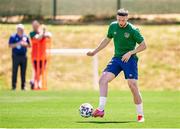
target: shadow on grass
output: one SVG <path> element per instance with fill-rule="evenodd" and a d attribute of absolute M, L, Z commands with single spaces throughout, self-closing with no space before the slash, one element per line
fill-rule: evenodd
<path fill-rule="evenodd" d="M 137 121 L 78 121 L 75 123 L 84 123 L 82 124 L 87 123 L 100 124 L 108 124 L 121 123 L 132 123 Z"/>

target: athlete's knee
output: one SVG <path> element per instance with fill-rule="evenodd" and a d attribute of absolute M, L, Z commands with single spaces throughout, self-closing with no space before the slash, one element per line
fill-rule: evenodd
<path fill-rule="evenodd" d="M 100 86 L 103 85 L 107 85 L 108 84 L 110 79 L 109 78 L 107 75 L 108 74 L 103 74 L 100 79 L 99 82 Z"/>
<path fill-rule="evenodd" d="M 134 80 L 128 80 L 128 84 L 130 89 L 136 89 L 137 87 L 137 82 Z"/>
<path fill-rule="evenodd" d="M 99 81 L 99 85 L 101 86 L 109 84 L 108 83 L 108 79 L 104 76 L 102 76 Z"/>
<path fill-rule="evenodd" d="M 104 72 L 101 77 L 99 81 L 99 85 L 102 86 L 106 85 L 110 82 L 115 78 L 115 75 L 111 73 L 107 72 Z"/>

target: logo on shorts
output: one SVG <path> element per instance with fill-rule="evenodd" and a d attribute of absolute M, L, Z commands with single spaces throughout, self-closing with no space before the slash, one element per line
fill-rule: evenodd
<path fill-rule="evenodd" d="M 129 77 L 132 77 L 134 75 L 130 74 L 129 73 Z"/>
<path fill-rule="evenodd" d="M 125 38 L 129 38 L 130 36 L 130 34 L 126 32 L 125 31 L 124 36 Z"/>
<path fill-rule="evenodd" d="M 118 34 L 116 33 L 118 32 L 114 32 L 114 35 Z"/>
<path fill-rule="evenodd" d="M 109 65 L 112 65 L 112 62 L 110 62 Z"/>

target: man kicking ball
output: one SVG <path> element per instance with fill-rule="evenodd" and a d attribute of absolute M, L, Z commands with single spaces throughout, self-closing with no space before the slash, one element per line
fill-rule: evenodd
<path fill-rule="evenodd" d="M 143 37 L 137 28 L 127 21 L 128 19 L 128 11 L 124 9 L 119 9 L 117 12 L 117 21 L 111 23 L 108 30 L 107 37 L 103 39 L 98 47 L 93 51 L 88 52 L 87 55 L 89 56 L 93 56 L 103 49 L 104 48 L 109 44 L 112 38 L 114 42 L 115 52 L 114 56 L 105 69 L 99 81 L 100 89 L 99 107 L 93 112 L 93 117 L 103 117 L 104 115 L 104 110 L 106 103 L 108 88 L 108 83 L 110 82 L 122 71 L 124 72 L 125 78 L 133 95 L 134 103 L 136 104 L 137 116 L 137 121 L 140 122 L 144 122 L 143 104 L 141 95 L 138 89 L 137 81 L 138 79 L 138 64 L 137 66 L 138 60 L 136 53 L 146 50 L 146 45 Z M 136 42 L 138 45 L 137 49 L 136 47 Z"/>

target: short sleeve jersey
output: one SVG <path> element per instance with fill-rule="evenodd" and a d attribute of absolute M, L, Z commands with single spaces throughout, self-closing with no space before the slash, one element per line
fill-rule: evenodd
<path fill-rule="evenodd" d="M 9 44 L 14 44 L 20 42 L 22 40 L 28 43 L 29 44 L 30 44 L 29 39 L 27 35 L 23 34 L 23 35 L 21 38 L 18 34 L 14 34 L 10 36 L 12 37 L 9 38 Z M 27 48 L 23 46 L 19 45 L 18 46 L 12 49 L 12 55 L 21 55 L 25 56 L 27 51 Z"/>
<path fill-rule="evenodd" d="M 138 44 L 143 43 L 144 39 L 140 32 L 138 28 L 135 27 L 135 26 L 128 22 L 126 27 L 123 28 L 119 26 L 118 22 L 116 21 L 111 23 L 108 30 L 107 37 L 111 39 L 113 38 L 115 50 L 114 48 L 114 54 L 115 52 L 114 56 L 116 57 L 120 57 L 121 59 L 123 55 L 128 52 L 135 49 L 137 43 Z"/>

